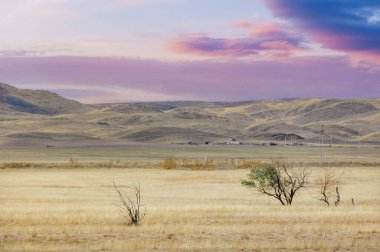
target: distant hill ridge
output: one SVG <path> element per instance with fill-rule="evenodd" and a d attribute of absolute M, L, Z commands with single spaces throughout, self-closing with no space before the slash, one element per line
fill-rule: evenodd
<path fill-rule="evenodd" d="M 4 84 L 0 84 L 0 137 L 54 139 L 123 139 L 144 142 L 203 142 L 207 140 L 216 141 L 232 138 L 248 141 L 258 139 L 267 140 L 278 134 L 295 134 L 306 139 L 318 139 L 318 132 L 322 124 L 325 125 L 326 131 L 335 141 L 380 141 L 380 99 L 325 99 L 321 98 L 265 100 L 237 102 L 212 102 L 190 101 L 162 102 L 144 102 L 86 105 L 64 98 L 52 92 L 20 89 Z"/>
<path fill-rule="evenodd" d="M 87 112 L 91 110 L 91 108 L 76 101 L 69 100 L 49 91 L 37 90 L 33 90 L 19 89 L 9 85 L 0 82 L 0 104 L 3 109 L 11 110 L 28 113 L 36 114 L 51 115 L 73 113 L 78 113 Z"/>

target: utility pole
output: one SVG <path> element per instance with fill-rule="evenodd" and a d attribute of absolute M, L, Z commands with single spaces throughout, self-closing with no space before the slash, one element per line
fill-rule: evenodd
<path fill-rule="evenodd" d="M 323 124 L 320 133 L 321 131 L 321 141 L 320 152 L 320 156 L 321 168 L 323 168 L 323 140 L 325 129 L 324 131 L 324 127 Z"/>

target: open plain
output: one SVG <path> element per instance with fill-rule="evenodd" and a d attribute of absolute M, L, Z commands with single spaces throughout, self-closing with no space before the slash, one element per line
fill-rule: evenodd
<path fill-rule="evenodd" d="M 302 160 L 311 172 L 308 187 L 301 191 L 292 206 L 282 206 L 274 199 L 259 195 L 240 185 L 249 170 L 230 167 L 221 168 L 217 166 L 211 170 L 194 170 L 186 169 L 166 170 L 158 168 L 92 168 L 88 166 L 84 168 L 7 168 L 0 170 L 0 250 L 5 251 L 137 251 L 176 251 L 180 250 L 199 251 L 229 251 L 233 250 L 252 251 L 379 251 L 380 244 L 380 170 L 375 161 L 379 161 L 377 146 L 341 148 L 330 147 L 325 149 L 327 162 L 342 175 L 341 186 L 342 205 L 326 207 L 318 199 L 317 177 L 322 173 L 320 167 L 312 163 L 318 161 L 319 149 L 315 147 L 286 147 L 218 146 L 204 147 L 197 146 L 144 145 L 135 147 L 121 147 L 53 148 L 45 152 L 37 149 L 16 147 L 1 149 L 0 161 L 4 163 L 11 161 L 50 163 L 66 163 L 70 157 L 84 163 L 91 161 L 100 162 L 112 159 L 131 163 L 134 157 L 141 164 L 158 162 L 169 155 L 178 158 L 202 158 L 206 154 L 217 163 L 228 162 L 232 158 L 249 158 L 265 161 L 277 155 L 293 160 Z M 129 193 L 128 186 L 140 183 L 147 214 L 141 225 L 137 227 L 128 225 L 119 214 L 115 205 L 119 200 L 113 185 L 113 178 L 123 192 Z M 353 197 L 355 201 L 355 206 L 350 202 Z"/>

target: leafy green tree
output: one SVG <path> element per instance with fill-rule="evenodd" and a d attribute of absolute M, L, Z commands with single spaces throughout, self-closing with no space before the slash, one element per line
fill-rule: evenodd
<path fill-rule="evenodd" d="M 246 175 L 248 179 L 242 180 L 242 185 L 256 190 L 260 194 L 273 197 L 279 201 L 283 205 L 291 205 L 297 192 L 306 186 L 309 173 L 306 168 L 295 168 L 293 163 L 281 159 L 271 160 L 271 163 L 262 165 L 258 167 L 250 169 L 250 173 Z"/>

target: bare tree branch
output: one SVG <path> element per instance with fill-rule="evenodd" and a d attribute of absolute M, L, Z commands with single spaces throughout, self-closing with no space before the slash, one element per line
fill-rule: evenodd
<path fill-rule="evenodd" d="M 318 199 L 323 202 L 327 205 L 330 206 L 330 198 L 332 194 L 332 190 L 333 186 L 337 184 L 337 181 L 336 174 L 332 169 L 326 168 L 325 168 L 322 175 L 318 178 L 317 184 L 320 190 L 321 198 Z"/>
<path fill-rule="evenodd" d="M 115 190 L 116 190 L 119 197 L 120 202 L 115 205 L 119 208 L 118 209 L 119 213 L 123 218 L 128 219 L 129 223 L 135 225 L 140 225 L 141 222 L 144 218 L 146 214 L 146 207 L 141 202 L 141 191 L 140 184 L 128 187 L 129 189 L 133 191 L 134 197 L 134 199 L 132 199 L 126 195 L 121 192 L 121 191 L 116 184 L 114 180 L 113 179 L 113 183 Z"/>
<path fill-rule="evenodd" d="M 337 206 L 339 205 L 341 201 L 340 200 L 339 183 L 344 173 L 344 171 L 342 171 L 338 177 L 337 173 L 331 169 L 327 168 L 325 168 L 323 173 L 319 178 L 317 181 L 317 184 L 319 188 L 319 192 L 321 197 L 317 200 L 323 201 L 326 205 L 330 206 L 330 198 L 332 197 L 334 189 L 335 189 L 335 194 L 336 200 L 334 201 L 334 205 Z"/>

